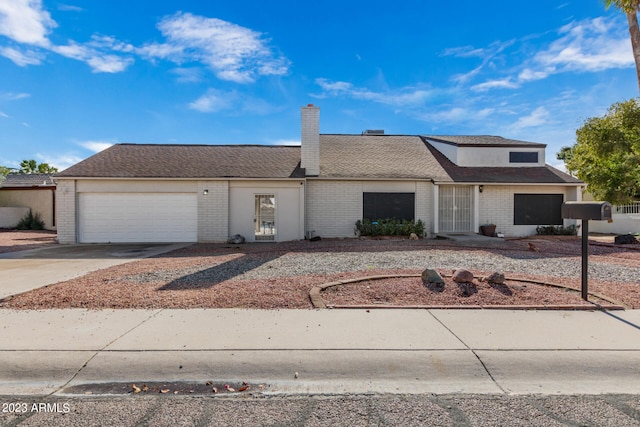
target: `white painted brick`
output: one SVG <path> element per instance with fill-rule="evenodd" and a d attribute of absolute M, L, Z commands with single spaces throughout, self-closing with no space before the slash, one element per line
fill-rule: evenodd
<path fill-rule="evenodd" d="M 574 187 L 556 186 L 504 186 L 484 185 L 483 191 L 480 195 L 479 224 L 484 224 L 491 223 L 496 224 L 496 231 L 503 233 L 508 236 L 524 236 L 536 234 L 536 225 L 514 225 L 514 194 L 524 194 L 528 193 L 541 194 L 565 194 L 565 200 L 575 200 L 576 194 Z"/>
<path fill-rule="evenodd" d="M 198 193 L 198 242 L 222 242 L 227 240 L 229 232 L 229 182 L 225 180 L 219 180 L 217 181 L 198 181 L 197 189 Z M 204 190 L 207 190 L 207 195 L 204 194 Z"/>
<path fill-rule="evenodd" d="M 363 188 L 366 184 L 369 192 L 378 185 L 381 191 L 391 191 L 388 187 L 397 184 L 397 182 L 336 181 L 330 180 L 307 180 L 306 207 L 306 230 L 322 237 L 354 237 L 355 221 L 362 219 Z M 433 220 L 432 213 L 432 184 L 428 182 L 421 182 L 410 183 L 415 190 L 416 198 L 415 218 L 425 222 L 425 233 L 431 233 Z"/>
<path fill-rule="evenodd" d="M 76 206 L 76 186 L 74 180 L 69 180 L 59 179 L 56 190 L 56 208 L 57 232 L 58 242 L 62 244 L 77 244 Z"/>
<path fill-rule="evenodd" d="M 319 124 L 319 108 L 313 106 L 301 107 L 301 167 L 306 169 L 306 175 L 316 176 L 319 175 L 320 170 L 319 166 L 320 162 Z"/>

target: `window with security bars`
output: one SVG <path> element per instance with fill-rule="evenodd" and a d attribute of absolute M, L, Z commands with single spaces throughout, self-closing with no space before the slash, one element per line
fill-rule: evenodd
<path fill-rule="evenodd" d="M 401 192 L 363 192 L 363 218 L 371 220 L 384 219 L 392 219 L 414 221 L 415 213 L 415 193 Z"/>

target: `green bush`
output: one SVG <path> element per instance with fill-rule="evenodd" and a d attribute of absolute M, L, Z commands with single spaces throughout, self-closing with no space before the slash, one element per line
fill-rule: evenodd
<path fill-rule="evenodd" d="M 16 229 L 21 230 L 44 230 L 44 221 L 42 221 L 38 213 L 34 215 L 30 212 L 22 218 L 16 227 Z"/>
<path fill-rule="evenodd" d="M 424 224 L 421 219 L 415 222 L 406 220 L 399 220 L 391 218 L 381 219 L 373 221 L 368 219 L 358 220 L 355 225 L 355 231 L 356 235 L 365 236 L 389 236 L 398 235 L 407 236 L 413 233 L 420 237 L 424 235 Z"/>
<path fill-rule="evenodd" d="M 556 226 L 551 225 L 547 226 L 540 226 L 536 227 L 536 233 L 539 235 L 577 235 L 578 227 L 575 225 L 570 225 L 566 227 L 562 226 Z"/>

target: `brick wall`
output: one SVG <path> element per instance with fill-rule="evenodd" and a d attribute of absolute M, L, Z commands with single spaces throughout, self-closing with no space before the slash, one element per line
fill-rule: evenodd
<path fill-rule="evenodd" d="M 479 194 L 479 221 L 480 225 L 491 223 L 496 224 L 496 232 L 501 232 L 508 236 L 524 236 L 536 234 L 536 225 L 514 225 L 514 194 L 525 194 L 529 193 L 540 194 L 565 194 L 564 201 L 575 200 L 576 194 L 574 187 L 554 186 L 494 186 L 484 185 L 483 192 Z"/>
<path fill-rule="evenodd" d="M 301 167 L 306 169 L 306 175 L 311 176 L 315 176 L 319 175 L 320 152 L 319 135 L 319 108 L 313 106 L 301 107 Z"/>
<path fill-rule="evenodd" d="M 198 181 L 197 189 L 198 205 L 198 242 L 222 242 L 227 240 L 229 236 L 229 181 Z M 206 189 L 208 194 L 203 194 Z"/>
<path fill-rule="evenodd" d="M 76 186 L 74 180 L 68 180 L 58 179 L 56 194 L 56 217 L 58 242 L 62 244 L 72 244 L 77 243 L 76 200 Z"/>
<path fill-rule="evenodd" d="M 415 214 L 415 219 L 422 219 L 426 226 L 426 232 L 431 234 L 432 226 L 432 184 L 428 182 L 416 181 L 381 182 L 373 181 L 343 181 L 321 180 L 307 180 L 306 207 L 306 230 L 317 236 L 326 237 L 354 237 L 355 222 L 362 218 L 363 191 L 395 192 L 415 192 L 416 209 Z"/>

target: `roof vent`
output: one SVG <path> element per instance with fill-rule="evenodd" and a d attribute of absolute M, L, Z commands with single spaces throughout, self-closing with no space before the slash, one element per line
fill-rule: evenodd
<path fill-rule="evenodd" d="M 369 129 L 362 132 L 362 135 L 384 135 L 384 130 L 380 129 Z"/>

